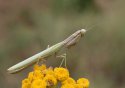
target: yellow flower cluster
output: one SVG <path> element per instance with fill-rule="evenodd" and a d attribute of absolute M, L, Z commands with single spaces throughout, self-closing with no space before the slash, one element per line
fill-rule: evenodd
<path fill-rule="evenodd" d="M 29 73 L 28 77 L 26 78 L 22 81 L 22 88 L 58 88 L 58 84 L 60 83 L 61 84 L 61 88 L 87 88 L 89 87 L 89 83 L 88 79 L 84 78 L 81 78 L 76 81 L 72 78 L 69 75 L 69 71 L 65 68 L 61 67 L 57 67 L 53 69 L 52 67 L 47 68 L 46 65 L 42 65 L 42 66 L 35 65 L 34 67 L 34 71 Z"/>

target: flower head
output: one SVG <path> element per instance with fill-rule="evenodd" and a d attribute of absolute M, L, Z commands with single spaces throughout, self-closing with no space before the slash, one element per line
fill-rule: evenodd
<path fill-rule="evenodd" d="M 22 88 L 30 88 L 31 82 L 30 83 L 29 78 L 28 80 L 27 78 L 23 80 L 22 83 Z"/>
<path fill-rule="evenodd" d="M 52 67 L 49 67 L 49 68 L 43 71 L 43 74 L 47 75 L 45 74 L 54 75 L 54 72 Z"/>
<path fill-rule="evenodd" d="M 47 85 L 45 81 L 41 79 L 36 79 L 38 80 L 34 80 L 31 86 L 31 88 L 46 88 Z"/>
<path fill-rule="evenodd" d="M 76 87 L 72 84 L 69 84 L 67 83 L 63 85 L 62 84 L 61 88 L 74 88 Z"/>
<path fill-rule="evenodd" d="M 77 80 L 77 83 L 83 85 L 83 88 L 88 88 L 89 86 L 89 80 L 85 78 L 81 78 Z"/>
<path fill-rule="evenodd" d="M 62 81 L 62 83 L 63 85 L 67 83 L 70 84 L 75 84 L 76 83 L 74 79 L 70 77 L 64 81 Z"/>
<path fill-rule="evenodd" d="M 75 84 L 75 86 L 74 84 L 75 88 L 87 88 L 85 87 L 81 84 Z"/>
<path fill-rule="evenodd" d="M 28 76 L 28 79 L 30 82 L 33 81 L 34 76 L 34 72 L 30 72 Z"/>
<path fill-rule="evenodd" d="M 54 75 L 47 74 L 44 79 L 47 83 L 47 86 L 53 86 L 57 84 L 57 80 Z"/>
<path fill-rule="evenodd" d="M 55 75 L 57 79 L 57 80 L 62 81 L 66 80 L 69 76 L 69 72 L 66 68 L 60 67 L 59 68 L 55 68 L 54 71 Z"/>
<path fill-rule="evenodd" d="M 44 64 L 40 66 L 36 64 L 35 66 L 34 64 L 34 70 L 41 70 L 42 71 L 46 69 L 46 65 L 44 65 Z"/>
<path fill-rule="evenodd" d="M 42 79 L 44 76 L 40 70 L 35 70 L 33 73 L 34 79 Z"/>

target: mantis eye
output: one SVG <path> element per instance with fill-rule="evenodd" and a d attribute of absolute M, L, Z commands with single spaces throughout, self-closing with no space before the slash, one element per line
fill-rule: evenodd
<path fill-rule="evenodd" d="M 79 30 L 81 31 L 82 35 L 87 32 L 86 31 L 85 29 L 84 29 Z"/>

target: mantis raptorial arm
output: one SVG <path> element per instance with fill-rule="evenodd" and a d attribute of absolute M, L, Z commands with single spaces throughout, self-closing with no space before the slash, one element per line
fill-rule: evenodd
<path fill-rule="evenodd" d="M 21 62 L 20 62 L 13 66 L 8 69 L 9 74 L 10 73 L 14 73 L 21 70 L 34 63 L 38 61 L 38 59 L 47 57 L 57 52 L 59 52 L 57 51 L 64 47 L 68 47 L 68 48 L 76 44 L 81 37 L 85 34 L 86 30 L 84 29 L 83 29 L 76 31 L 76 32 L 63 41 L 52 46 L 44 50 L 39 53 L 32 56 Z"/>

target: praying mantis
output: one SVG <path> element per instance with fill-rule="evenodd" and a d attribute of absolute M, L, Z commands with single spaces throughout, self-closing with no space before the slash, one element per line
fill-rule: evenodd
<path fill-rule="evenodd" d="M 43 58 L 45 58 L 57 52 L 62 48 L 64 47 L 69 48 L 76 44 L 82 36 L 85 36 L 83 35 L 87 32 L 86 31 L 85 29 L 80 29 L 82 30 L 79 30 L 74 33 L 67 38 L 63 41 L 56 44 L 40 52 L 30 57 L 23 61 L 18 63 L 15 65 L 14 65 L 8 69 L 9 74 L 10 73 L 14 73 L 19 71 L 29 66 L 34 63 L 35 63 L 39 60 Z"/>

